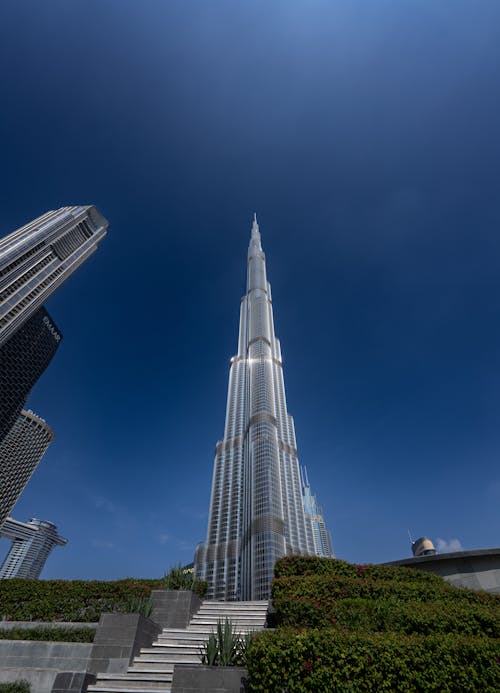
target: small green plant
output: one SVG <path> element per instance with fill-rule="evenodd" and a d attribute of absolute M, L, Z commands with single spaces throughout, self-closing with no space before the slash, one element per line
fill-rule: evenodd
<path fill-rule="evenodd" d="M 151 598 L 147 597 L 142 597 L 132 596 L 124 603 L 122 609 L 123 613 L 129 613 L 131 614 L 136 613 L 141 615 L 147 618 L 149 618 L 152 612 L 153 607 L 153 603 Z"/>
<path fill-rule="evenodd" d="M 224 622 L 219 620 L 215 630 L 210 634 L 208 639 L 200 649 L 200 654 L 202 663 L 210 666 L 244 666 L 246 662 L 246 655 L 247 649 L 252 638 L 252 634 L 241 635 L 237 633 L 234 625 L 227 617 Z"/>
<path fill-rule="evenodd" d="M 0 693 L 30 693 L 31 689 L 30 684 L 24 680 L 20 680 L 15 682 L 9 683 L 0 683 Z"/>
<path fill-rule="evenodd" d="M 206 582 L 197 579 L 192 571 L 190 572 L 183 568 L 180 562 L 178 565 L 171 568 L 169 572 L 164 575 L 163 580 L 164 589 L 171 590 L 189 590 L 195 592 L 201 599 L 205 596 L 208 586 Z"/>

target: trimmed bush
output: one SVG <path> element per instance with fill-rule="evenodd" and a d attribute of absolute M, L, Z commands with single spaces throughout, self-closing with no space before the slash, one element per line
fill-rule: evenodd
<path fill-rule="evenodd" d="M 77 628 L 67 628 L 54 626 L 52 627 L 41 627 L 27 628 L 0 629 L 0 639 L 11 640 L 17 640 L 71 642 L 92 643 L 95 636 L 96 629 L 87 627 Z"/>
<path fill-rule="evenodd" d="M 500 690 L 500 671 L 498 641 L 456 635 L 424 636 L 408 636 L 392 633 L 379 634 L 349 633 L 336 629 L 304 631 L 300 633 L 282 631 L 257 635 L 247 648 L 247 666 L 250 673 L 248 687 L 249 692 L 281 693 L 285 690 L 291 693 L 356 693 L 360 691 L 389 691 L 393 692 L 430 691 L 453 693 L 492 693 Z"/>
<path fill-rule="evenodd" d="M 272 582 L 272 598 L 276 613 L 275 618 L 278 625 L 314 627 L 328 627 L 339 620 L 338 605 L 345 600 L 363 600 L 367 606 L 374 601 L 382 611 L 389 609 L 389 605 L 384 605 L 389 598 L 393 604 L 410 602 L 407 613 L 414 613 L 416 618 L 422 604 L 430 602 L 441 604 L 450 616 L 459 603 L 465 610 L 469 610 L 473 620 L 487 618 L 487 611 L 493 616 L 488 621 L 491 628 L 498 630 L 498 621 L 500 613 L 500 596 L 453 587 L 442 581 L 438 583 L 426 582 L 421 583 L 413 577 L 407 582 L 400 580 L 381 580 L 374 577 L 338 577 L 334 575 L 322 574 L 279 578 Z"/>
<path fill-rule="evenodd" d="M 108 582 L 100 581 L 29 580 L 14 578 L 0 581 L 0 616 L 9 620 L 30 621 L 28 620 L 90 622 L 98 621 L 102 612 L 124 612 L 132 598 L 149 598 L 152 589 L 162 589 L 163 585 L 162 579 L 128 579 Z"/>
<path fill-rule="evenodd" d="M 277 632 L 260 634 L 252 640 L 247 651 L 250 692 L 324 693 L 370 691 L 492 692 L 500 690 L 500 596 L 454 587 L 432 574 L 397 566 L 360 566 L 333 559 L 293 556 L 282 559 L 276 564 L 272 592 Z"/>
<path fill-rule="evenodd" d="M 0 683 L 0 693 L 30 693 L 31 690 L 30 685 L 27 681 L 22 680 L 17 682 L 9 683 Z"/>

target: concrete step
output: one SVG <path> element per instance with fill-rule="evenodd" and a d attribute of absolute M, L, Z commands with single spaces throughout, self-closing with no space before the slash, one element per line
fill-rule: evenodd
<path fill-rule="evenodd" d="M 164 691 L 171 689 L 172 679 L 172 675 L 167 679 L 159 674 L 145 674 L 141 676 L 133 676 L 126 674 L 108 674 L 107 676 L 99 675 L 95 687 L 110 689 L 115 693 L 125 690 L 143 691 L 145 690 Z"/>
<path fill-rule="evenodd" d="M 102 673 L 97 675 L 97 682 L 121 680 L 122 681 L 156 681 L 171 682 L 173 675 L 173 666 L 172 668 L 172 672 L 166 673 L 160 673 L 155 670 L 148 672 L 140 671 L 142 672 L 129 671 L 126 673 Z"/>
<path fill-rule="evenodd" d="M 210 625 L 208 624 L 202 625 L 195 624 L 187 627 L 186 630 L 189 633 L 199 633 L 201 638 L 205 634 L 209 634 L 217 628 L 217 625 Z M 239 633 L 253 633 L 254 630 L 263 630 L 264 626 L 260 626 L 247 623 L 243 623 L 237 625 L 236 631 Z"/>
<path fill-rule="evenodd" d="M 153 647 L 158 646 L 163 647 L 172 645 L 173 646 L 180 646 L 185 644 L 200 645 L 205 642 L 206 642 L 208 638 L 208 634 L 203 634 L 199 635 L 187 632 L 184 637 L 179 637 L 173 638 L 160 636 L 159 639 L 152 644 Z"/>
<path fill-rule="evenodd" d="M 129 666 L 128 673 L 146 673 L 150 674 L 157 673 L 162 673 L 164 674 L 173 673 L 173 669 L 175 662 L 165 662 L 157 661 L 153 662 L 149 661 L 142 661 L 134 661 L 133 665 Z M 197 662 L 200 662 L 199 658 Z"/>
<path fill-rule="evenodd" d="M 147 654 L 139 654 L 133 661 L 133 666 L 139 663 L 143 664 L 146 663 L 164 663 L 162 664 L 171 663 L 200 663 L 200 657 L 199 652 L 175 652 L 159 653 L 155 651 Z"/>
<path fill-rule="evenodd" d="M 179 655 L 188 654 L 197 655 L 199 652 L 200 646 L 196 645 L 185 645 L 177 646 L 175 645 L 171 647 L 159 646 L 148 648 L 141 648 L 139 656 L 159 655 L 172 654 L 181 654 Z"/>
<path fill-rule="evenodd" d="M 130 684 L 123 685 L 125 686 L 120 685 L 117 687 L 106 684 L 100 685 L 95 684 L 88 686 L 87 691 L 95 693 L 137 693 L 137 691 L 141 691 L 141 693 L 171 693 L 171 686 L 159 688 L 145 685 L 140 687 L 126 687 Z"/>
<path fill-rule="evenodd" d="M 157 677 L 168 682 L 173 676 L 174 664 L 172 663 L 166 663 L 161 671 L 155 668 L 151 669 L 144 665 L 137 669 L 133 665 L 128 668 L 127 675 L 133 675 L 139 677 L 145 675 L 151 675 L 156 678 Z"/>

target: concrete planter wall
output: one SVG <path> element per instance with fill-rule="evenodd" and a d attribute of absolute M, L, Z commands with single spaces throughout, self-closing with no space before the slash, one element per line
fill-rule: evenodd
<path fill-rule="evenodd" d="M 101 616 L 92 648 L 88 669 L 92 673 L 124 673 L 133 659 L 139 652 L 142 647 L 150 647 L 161 631 L 160 625 L 139 614 L 108 613 Z"/>
<path fill-rule="evenodd" d="M 26 679 L 30 682 L 33 693 L 51 693 L 57 677 L 60 672 L 86 672 L 92 647 L 92 644 L 12 640 L 0 640 L 0 682 L 11 682 L 22 679 Z"/>
<path fill-rule="evenodd" d="M 242 693 L 245 689 L 245 682 L 248 676 L 247 670 L 237 667 L 215 667 L 199 665 L 179 665 L 175 664 L 172 685 L 171 689 L 172 693 L 198 693 L 202 691 L 205 693 Z"/>
<path fill-rule="evenodd" d="M 177 590 L 153 590 L 151 594 L 153 605 L 151 619 L 162 628 L 186 628 L 190 622 L 191 618 L 200 608 L 202 601 L 194 592 Z"/>

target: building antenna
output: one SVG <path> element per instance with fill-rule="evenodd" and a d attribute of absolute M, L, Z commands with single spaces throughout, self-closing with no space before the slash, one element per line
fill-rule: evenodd
<path fill-rule="evenodd" d="M 408 535 L 411 546 L 413 546 L 414 542 L 413 542 L 411 534 L 409 529 L 406 531 L 408 531 Z"/>

